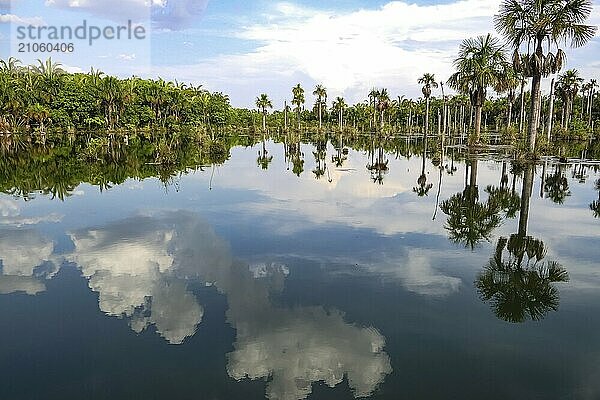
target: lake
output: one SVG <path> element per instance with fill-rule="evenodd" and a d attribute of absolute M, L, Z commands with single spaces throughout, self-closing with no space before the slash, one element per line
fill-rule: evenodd
<path fill-rule="evenodd" d="M 580 151 L 533 165 L 515 162 L 504 150 L 472 156 L 461 146 L 448 146 L 441 155 L 435 140 L 425 149 L 422 141 L 404 138 L 389 143 L 366 138 L 347 144 L 337 138 L 291 143 L 282 139 L 228 144 L 223 161 L 190 163 L 164 171 L 148 162 L 97 165 L 69 153 L 68 146 L 26 154 L 4 156 L 0 202 L 0 399 L 342 399 L 363 398 L 386 399 L 600 399 L 600 218 L 600 162 L 580 159 Z"/>

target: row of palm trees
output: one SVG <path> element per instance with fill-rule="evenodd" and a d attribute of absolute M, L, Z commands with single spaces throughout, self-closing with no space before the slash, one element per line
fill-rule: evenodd
<path fill-rule="evenodd" d="M 494 18 L 496 29 L 504 37 L 506 44 L 490 34 L 464 40 L 460 46 L 458 56 L 454 62 L 455 72 L 448 80 L 448 85 L 459 93 L 468 97 L 474 114 L 472 143 L 478 144 L 481 136 L 482 115 L 489 90 L 507 94 L 508 112 L 508 127 L 512 122 L 512 109 L 517 87 L 521 86 L 519 126 L 520 131 L 527 127 L 527 142 L 530 153 L 535 153 L 541 120 L 542 104 L 541 87 L 542 79 L 558 73 L 565 64 L 566 55 L 560 44 L 567 43 L 572 47 L 583 47 L 594 35 L 597 27 L 585 24 L 591 12 L 592 4 L 591 0 L 503 0 L 498 13 Z M 559 77 L 556 87 L 552 81 L 547 132 L 550 137 L 552 126 L 555 90 L 563 100 L 561 126 L 568 127 L 572 121 L 573 105 L 581 88 L 583 94 L 582 98 L 581 117 L 587 116 L 588 127 L 592 125 L 593 103 L 597 82 L 592 80 L 584 85 L 576 70 L 569 70 Z M 372 114 L 371 129 L 376 125 L 376 113 L 380 114 L 380 128 L 385 124 L 384 113 L 393 106 L 386 89 L 374 89 L 369 93 L 368 108 Z M 430 113 L 430 101 L 432 90 L 441 86 L 443 92 L 443 82 L 436 82 L 434 74 L 426 73 L 418 80 L 425 100 L 424 133 L 429 133 Z M 318 85 L 313 93 L 317 99 L 315 106 L 318 111 L 319 128 L 322 128 L 322 111 L 327 99 L 327 91 L 322 85 Z M 304 91 L 299 83 L 293 90 L 293 100 L 300 124 L 301 107 L 304 103 Z M 525 85 L 531 78 L 531 91 L 529 97 L 528 121 L 525 121 Z M 446 96 L 442 92 L 444 131 L 447 119 Z M 507 56 L 507 50 L 512 51 L 511 61 Z"/>

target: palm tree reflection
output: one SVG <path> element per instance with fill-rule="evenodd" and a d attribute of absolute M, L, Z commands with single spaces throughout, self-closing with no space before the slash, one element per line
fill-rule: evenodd
<path fill-rule="evenodd" d="M 554 203 L 559 204 L 563 204 L 567 197 L 571 195 L 567 178 L 565 177 L 564 170 L 564 165 L 556 164 L 554 173 L 546 178 L 544 188 L 546 194 Z"/>
<path fill-rule="evenodd" d="M 470 176 L 464 190 L 456 194 L 441 204 L 440 208 L 448 217 L 445 228 L 449 233 L 450 240 L 457 243 L 461 243 L 473 250 L 477 244 L 484 240 L 489 241 L 492 233 L 502 222 L 500 215 L 502 208 L 498 199 L 490 196 L 486 202 L 479 202 L 479 189 L 477 185 L 477 181 L 478 159 L 471 160 Z"/>
<path fill-rule="evenodd" d="M 542 261 L 546 254 L 544 243 L 540 240 L 531 237 L 514 234 L 508 239 L 503 237 L 499 239 L 495 252 L 485 269 L 476 280 L 476 286 L 483 300 L 490 303 L 495 315 L 504 321 L 516 323 L 523 322 L 529 318 L 535 321 L 542 319 L 549 311 L 557 311 L 559 303 L 559 291 L 551 284 L 559 282 L 567 282 L 569 279 L 567 271 L 557 261 Z M 506 250 L 508 257 L 503 257 Z"/>
<path fill-rule="evenodd" d="M 422 160 L 422 165 L 421 174 L 417 181 L 417 186 L 413 188 L 413 192 L 417 194 L 420 197 L 424 197 L 428 195 L 429 191 L 433 188 L 433 184 L 427 184 L 427 175 L 425 171 L 426 164 L 427 144 L 427 140 L 425 137 L 424 142 Z"/>
<path fill-rule="evenodd" d="M 525 168 L 520 208 L 519 231 L 508 238 L 502 237 L 498 240 L 494 254 L 483 271 L 476 280 L 475 284 L 481 297 L 485 302 L 489 302 L 495 314 L 498 318 L 508 322 L 519 323 L 529 319 L 536 321 L 544 318 L 548 312 L 557 310 L 559 305 L 559 292 L 553 284 L 559 282 L 567 282 L 569 278 L 566 269 L 555 261 L 543 261 L 546 255 L 546 249 L 543 241 L 527 235 L 527 229 L 530 203 L 533 181 L 534 166 L 530 165 Z"/>
<path fill-rule="evenodd" d="M 595 184 L 596 189 L 598 192 L 598 200 L 594 201 L 589 205 L 591 211 L 592 209 L 595 218 L 600 218 L 600 179 L 598 179 Z"/>
<path fill-rule="evenodd" d="M 273 156 L 269 156 L 269 154 L 267 150 L 266 151 L 266 146 L 264 137 L 263 136 L 262 145 L 262 151 L 258 151 L 257 165 L 261 167 L 264 170 L 268 170 L 270 164 L 273 160 Z"/>
<path fill-rule="evenodd" d="M 371 173 L 371 178 L 373 182 L 382 185 L 384 180 L 384 176 L 390 171 L 388 166 L 389 162 L 386 158 L 384 149 L 382 144 L 380 142 L 377 152 L 377 158 L 375 158 L 375 151 L 374 147 L 370 152 L 371 153 L 370 162 L 367 166 L 367 168 Z"/>

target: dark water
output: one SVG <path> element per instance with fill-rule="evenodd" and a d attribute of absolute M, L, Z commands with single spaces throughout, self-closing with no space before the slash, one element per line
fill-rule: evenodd
<path fill-rule="evenodd" d="M 543 161 L 533 168 L 490 155 L 466 162 L 448 148 L 440 168 L 439 156 L 427 155 L 424 177 L 419 153 L 407 157 L 376 149 L 372 152 L 302 144 L 295 165 L 287 162 L 283 144 L 267 142 L 267 170 L 260 167 L 262 145 L 232 148 L 229 160 L 220 166 L 192 169 L 165 182 L 157 178 L 131 179 L 100 192 L 97 186 L 83 183 L 72 188 L 63 201 L 41 193 L 25 202 L 19 195 L 0 194 L 0 399 L 349 399 L 361 397 L 384 399 L 600 399 L 600 221 L 598 213 L 600 166 L 596 163 Z"/>

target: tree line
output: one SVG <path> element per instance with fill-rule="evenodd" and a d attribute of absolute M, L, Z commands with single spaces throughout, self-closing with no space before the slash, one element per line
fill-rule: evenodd
<path fill-rule="evenodd" d="M 120 79 L 93 69 L 88 73 L 68 73 L 50 58 L 33 66 L 24 66 L 14 58 L 0 61 L 0 132 L 44 132 L 49 129 L 65 131 L 136 129 L 167 130 L 193 129 L 202 133 L 246 129 L 252 131 L 335 130 L 339 131 L 453 135 L 468 137 L 471 144 L 479 145 L 487 132 L 501 132 L 509 139 L 524 138 L 529 152 L 534 153 L 541 138 L 586 138 L 593 134 L 599 112 L 597 79 L 584 80 L 575 68 L 560 74 L 567 56 L 561 46 L 582 47 L 595 35 L 596 27 L 584 24 L 592 10 L 592 0 L 504 0 L 494 20 L 497 31 L 504 37 L 504 42 L 491 34 L 464 40 L 454 63 L 455 71 L 445 82 L 426 72 L 417 82 L 422 88 L 423 97 L 415 99 L 392 95 L 384 88 L 370 90 L 365 101 L 350 106 L 342 96 L 329 103 L 327 89 L 318 84 L 312 93 L 315 99 L 313 106 L 306 108 L 306 91 L 300 84 L 292 87 L 290 103 L 271 113 L 274 105 L 265 92 L 258 96 L 253 110 L 232 107 L 228 96 L 220 92 L 211 92 L 199 86 L 135 77 Z M 550 95 L 544 97 L 541 92 L 542 79 L 552 76 Z M 452 95 L 446 93 L 447 86 L 456 92 Z M 492 90 L 497 96 L 489 96 Z"/>

